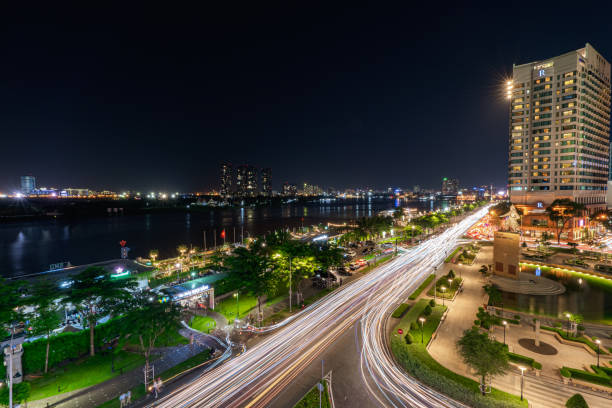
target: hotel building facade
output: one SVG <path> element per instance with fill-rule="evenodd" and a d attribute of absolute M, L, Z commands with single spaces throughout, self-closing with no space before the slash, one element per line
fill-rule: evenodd
<path fill-rule="evenodd" d="M 545 210 L 555 199 L 567 198 L 584 205 L 588 210 L 583 217 L 577 217 L 568 232 L 567 239 L 581 239 L 581 230 L 588 226 L 588 214 L 606 208 L 606 195 L 610 155 L 610 64 L 588 42 L 585 47 L 553 58 L 514 66 L 512 80 L 507 83 L 507 96 L 510 101 L 509 158 L 509 171 L 508 186 L 510 201 L 524 213 L 523 228 L 524 233 L 537 235 L 547 229 Z"/>

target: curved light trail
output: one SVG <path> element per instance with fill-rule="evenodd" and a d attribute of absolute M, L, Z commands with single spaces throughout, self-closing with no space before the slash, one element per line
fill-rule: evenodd
<path fill-rule="evenodd" d="M 155 403 L 155 407 L 265 407 L 306 367 L 329 345 L 349 327 L 361 319 L 363 326 L 362 375 L 368 387 L 382 406 L 405 407 L 447 407 L 462 406 L 447 397 L 422 385 L 409 377 L 396 366 L 387 350 L 384 337 L 384 323 L 386 314 L 408 289 L 415 288 L 430 271 L 432 266 L 441 262 L 448 251 L 473 223 L 487 213 L 485 207 L 452 227 L 406 252 L 354 282 L 338 289 L 282 323 L 263 330 L 276 330 L 251 349 L 172 392 Z"/>

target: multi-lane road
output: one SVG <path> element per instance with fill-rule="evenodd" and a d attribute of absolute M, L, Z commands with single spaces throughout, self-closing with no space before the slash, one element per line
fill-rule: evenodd
<path fill-rule="evenodd" d="M 421 282 L 455 245 L 457 241 L 475 221 L 486 213 L 487 208 L 483 208 L 440 234 L 403 253 L 390 262 L 374 270 L 360 279 L 335 291 L 276 328 L 258 344 L 241 355 L 171 392 L 154 405 L 161 407 L 250 407 L 278 406 L 280 401 L 287 396 L 286 390 L 299 381 L 302 375 L 315 364 L 319 364 L 319 356 L 329 350 L 351 333 L 348 328 L 360 331 L 360 357 L 357 370 L 353 370 L 352 376 L 362 379 L 360 392 L 368 395 L 362 399 L 360 406 L 375 406 L 454 407 L 462 405 L 416 382 L 395 365 L 387 350 L 385 336 L 385 320 L 388 311 Z"/>

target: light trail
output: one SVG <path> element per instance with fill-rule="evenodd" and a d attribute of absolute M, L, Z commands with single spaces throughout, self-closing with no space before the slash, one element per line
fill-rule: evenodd
<path fill-rule="evenodd" d="M 363 324 L 362 377 L 382 406 L 448 407 L 461 405 L 411 379 L 397 367 L 388 353 L 384 338 L 384 322 L 386 313 L 408 289 L 416 287 L 431 270 L 432 266 L 444 259 L 445 254 L 476 220 L 486 214 L 488 208 L 484 208 L 439 235 L 424 242 L 357 280 L 338 289 L 281 324 L 266 329 L 277 329 L 258 344 L 244 353 L 172 392 L 153 405 L 157 407 L 262 407 L 267 405 L 306 367 L 343 332 L 361 318 Z M 382 396 L 377 395 L 376 389 Z"/>

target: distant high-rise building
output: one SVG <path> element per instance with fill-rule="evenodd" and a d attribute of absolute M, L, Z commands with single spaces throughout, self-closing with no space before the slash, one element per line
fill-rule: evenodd
<path fill-rule="evenodd" d="M 253 166 L 249 165 L 241 165 L 237 168 L 236 177 L 236 191 L 238 195 L 243 196 L 256 196 L 258 191 L 257 169 Z"/>
<path fill-rule="evenodd" d="M 282 187 L 282 194 L 285 196 L 293 196 L 297 195 L 297 187 L 295 184 L 291 184 L 287 182 L 285 182 Z"/>
<path fill-rule="evenodd" d="M 588 42 L 585 47 L 549 59 L 513 66 L 513 79 L 507 83 L 507 96 L 510 102 L 509 157 L 509 193 L 511 201 L 529 211 L 533 208 L 541 210 L 556 199 L 567 198 L 585 205 L 591 210 L 604 207 L 609 170 L 611 83 L 610 78 L 611 66 Z"/>
<path fill-rule="evenodd" d="M 228 196 L 232 194 L 233 182 L 233 166 L 229 163 L 224 163 L 221 165 L 220 184 L 220 194 L 223 196 Z"/>
<path fill-rule="evenodd" d="M 442 194 L 445 195 L 455 195 L 458 193 L 459 187 L 459 183 L 457 179 L 453 179 L 445 177 L 444 177 L 442 181 Z"/>
<path fill-rule="evenodd" d="M 33 192 L 36 188 L 36 180 L 34 176 L 29 175 L 27 176 L 21 176 L 20 180 L 21 182 L 21 192 L 26 195 L 27 195 Z"/>
<path fill-rule="evenodd" d="M 413 192 L 417 194 L 421 192 L 421 187 L 419 185 L 415 185 L 413 188 Z"/>
<path fill-rule="evenodd" d="M 262 194 L 266 196 L 270 196 L 272 195 L 271 174 L 271 169 L 269 168 L 265 168 L 261 170 L 261 176 Z"/>
<path fill-rule="evenodd" d="M 323 191 L 320 187 L 315 185 L 311 185 L 307 183 L 303 183 L 302 195 L 309 196 L 313 196 L 322 195 Z"/>

